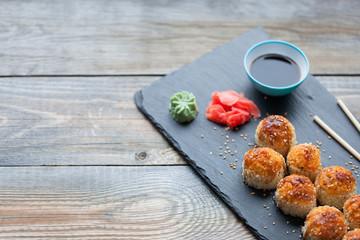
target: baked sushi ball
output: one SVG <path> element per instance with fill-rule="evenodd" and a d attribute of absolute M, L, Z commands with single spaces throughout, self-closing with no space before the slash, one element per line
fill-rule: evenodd
<path fill-rule="evenodd" d="M 345 216 L 349 225 L 350 229 L 360 228 L 360 195 L 355 195 L 347 200 L 344 205 L 343 210 Z"/>
<path fill-rule="evenodd" d="M 309 144 L 298 144 L 300 145 L 293 146 L 290 150 L 287 156 L 287 164 L 290 174 L 296 174 L 303 175 L 307 177 L 314 182 L 318 173 L 322 170 L 321 163 L 321 156 L 319 149 L 313 145 Z"/>
<path fill-rule="evenodd" d="M 262 120 L 258 125 L 256 130 L 255 137 L 255 141 L 258 146 L 271 148 L 283 155 L 283 157 L 286 157 L 291 147 L 296 144 L 296 139 L 295 130 L 293 126 L 287 119 L 282 116 L 278 115 L 270 115 Z"/>
<path fill-rule="evenodd" d="M 315 181 L 315 185 L 316 189 L 317 199 L 321 205 L 328 205 L 333 206 L 339 209 L 343 208 L 345 201 L 356 194 L 356 182 L 351 172 L 343 167 L 337 166 L 331 166 L 322 169 L 318 175 Z"/>
<path fill-rule="evenodd" d="M 342 212 L 334 207 L 326 206 L 315 207 L 307 216 L 304 225 L 301 230 L 302 230 L 303 236 L 305 240 L 341 240 L 347 232 L 347 223 L 345 218 Z"/>
<path fill-rule="evenodd" d="M 247 184 L 257 189 L 275 189 L 279 181 L 285 176 L 286 172 L 286 168 L 285 161 L 282 155 L 274 150 L 270 148 L 254 148 L 245 153 L 242 168 L 243 166 L 243 181 Z"/>
<path fill-rule="evenodd" d="M 358 227 L 357 229 L 350 231 L 344 236 L 343 240 L 360 240 L 360 230 Z"/>
<path fill-rule="evenodd" d="M 284 178 L 278 183 L 276 192 L 275 193 L 275 201 L 277 205 L 284 213 L 297 217 L 305 218 L 308 213 L 314 208 L 316 207 L 316 192 L 315 187 L 312 181 L 307 177 L 300 175 L 293 174 Z"/>

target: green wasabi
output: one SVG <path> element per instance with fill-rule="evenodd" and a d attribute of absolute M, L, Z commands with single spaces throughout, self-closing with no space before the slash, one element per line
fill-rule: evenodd
<path fill-rule="evenodd" d="M 170 108 L 169 106 L 170 113 L 173 119 L 180 123 L 189 122 L 193 120 L 196 116 L 198 113 L 198 109 L 196 104 L 195 97 L 193 94 L 186 91 L 176 93 L 171 97 L 170 102 Z"/>

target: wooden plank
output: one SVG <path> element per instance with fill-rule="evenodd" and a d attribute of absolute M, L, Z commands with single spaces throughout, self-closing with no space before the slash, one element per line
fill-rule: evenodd
<path fill-rule="evenodd" d="M 116 165 L 183 164 L 185 163 L 148 121 L 143 116 L 137 109 L 133 100 L 133 96 L 136 90 L 143 87 L 155 79 L 151 77 L 141 78 L 133 77 L 117 78 L 107 77 L 105 78 L 0 78 L 0 85 L 0 165 Z"/>
<path fill-rule="evenodd" d="M 343 77 L 316 77 L 334 96 L 343 100 L 353 114 L 360 120 L 360 104 L 359 106 L 360 98 L 360 77 Z"/>
<path fill-rule="evenodd" d="M 0 167 L 0 239 L 137 239 L 255 239 L 252 235 L 227 207 L 207 188 L 188 166 L 176 166 L 171 167 L 10 167 Z"/>
<path fill-rule="evenodd" d="M 0 165 L 169 165 L 186 163 L 169 145 L 164 139 L 136 108 L 133 99 L 135 91 L 148 85 L 158 77 L 95 77 L 91 78 L 77 77 L 72 78 L 66 77 L 54 78 L 40 77 L 38 78 L 0 78 Z M 332 93 L 343 100 L 354 114 L 360 119 L 360 86 L 360 77 L 317 77 L 328 89 Z"/>
<path fill-rule="evenodd" d="M 220 2 L 213 0 L 165 2 L 161 1 L 107 1 L 87 0 L 65 1 L 61 0 L 51 1 L 20 1 L 6 0 L 0 2 L 0 35 L 1 49 L 0 60 L 1 64 L 0 75 L 34 75 L 55 74 L 59 75 L 92 74 L 156 74 L 169 73 L 209 52 L 216 47 L 259 25 L 263 27 L 273 38 L 288 41 L 297 45 L 308 55 L 313 73 L 359 73 L 360 57 L 360 15 L 358 11 L 360 2 L 356 0 L 343 1 L 331 0 L 310 1 L 303 0 L 285 4 L 280 0 L 264 1 L 243 1 L 229 0 Z"/>

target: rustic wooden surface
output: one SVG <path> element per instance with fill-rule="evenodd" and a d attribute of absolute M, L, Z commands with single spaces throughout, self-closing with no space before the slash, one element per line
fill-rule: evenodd
<path fill-rule="evenodd" d="M 311 63 L 311 72 L 316 73 L 360 73 L 360 43 L 359 39 L 360 25 L 360 2 L 356 0 L 320 0 L 316 1 L 304 0 L 285 5 L 283 0 L 242 1 L 232 0 L 222 1 L 208 0 L 190 1 L 139 0 L 113 1 L 85 0 L 24 1 L 4 0 L 0 2 L 1 37 L 0 75 L 33 75 L 54 74 L 58 75 L 93 74 L 161 74 L 171 72 L 201 56 L 216 47 L 257 26 L 261 25 L 273 38 L 285 40 L 299 46 L 307 55 Z"/>
<path fill-rule="evenodd" d="M 291 42 L 300 47 L 308 56 L 312 72 L 330 92 L 344 101 L 355 115 L 360 119 L 360 26 L 359 1 L 298 1 L 285 6 L 283 1 L 194 1 L 98 1 L 94 0 L 54 1 L 20 1 L 6 0 L 0 2 L 0 211 L 0 239 L 255 239 L 250 232 L 208 188 L 136 108 L 132 98 L 135 91 L 143 87 L 254 27 L 260 25 L 275 38 Z"/>

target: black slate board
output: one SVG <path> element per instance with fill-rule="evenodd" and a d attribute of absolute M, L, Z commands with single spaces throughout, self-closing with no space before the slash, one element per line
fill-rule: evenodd
<path fill-rule="evenodd" d="M 359 165 L 356 159 L 350 159 L 350 154 L 333 139 L 328 139 L 328 135 L 318 126 L 314 122 L 311 113 L 320 117 L 334 129 L 351 145 L 356 149 L 360 149 L 359 134 L 337 105 L 336 99 L 310 74 L 303 84 L 290 95 L 283 97 L 267 97 L 253 89 L 247 77 L 243 67 L 243 58 L 248 48 L 259 41 L 270 39 L 270 36 L 260 27 L 258 27 L 217 48 L 204 56 L 155 82 L 135 94 L 135 101 L 138 107 L 144 114 L 188 162 L 211 188 L 233 211 L 249 228 L 259 239 L 299 239 L 300 228 L 303 224 L 303 220 L 284 215 L 275 205 L 272 199 L 273 192 L 256 190 L 245 185 L 242 181 L 242 172 L 241 165 L 244 153 L 250 149 L 249 143 L 254 143 L 254 137 L 255 129 L 259 121 L 252 120 L 236 130 L 226 131 L 224 127 L 209 121 L 205 118 L 205 111 L 213 91 L 232 90 L 242 92 L 259 106 L 263 119 L 267 113 L 285 115 L 292 122 L 295 128 L 298 143 L 311 142 L 316 145 L 316 141 L 323 142 L 319 150 L 326 150 L 322 154 L 322 166 L 339 165 L 351 169 L 351 164 L 345 166 L 345 162 L 352 162 Z M 168 111 L 170 97 L 175 93 L 184 90 L 194 93 L 199 109 L 199 113 L 195 120 L 188 124 L 179 124 L 172 119 Z M 238 153 L 233 155 L 226 154 L 226 159 L 218 155 L 227 148 Z M 237 169 L 230 168 L 229 163 L 237 163 Z M 246 141 L 240 134 L 248 134 Z M 359 190 L 359 180 L 354 172 L 357 183 Z M 224 146 L 228 136 L 230 141 Z M 218 146 L 223 146 L 221 151 Z"/>

